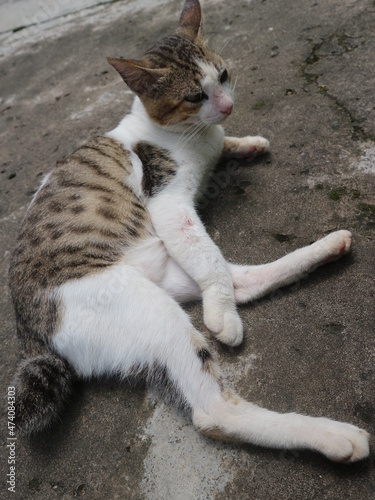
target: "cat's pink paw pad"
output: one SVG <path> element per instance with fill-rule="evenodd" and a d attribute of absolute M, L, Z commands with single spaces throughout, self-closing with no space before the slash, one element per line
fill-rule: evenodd
<path fill-rule="evenodd" d="M 226 138 L 226 143 L 225 147 L 227 156 L 243 159 L 251 158 L 258 155 L 263 154 L 269 151 L 270 147 L 269 141 L 262 137 L 258 136 L 248 136 L 241 138 Z"/>
<path fill-rule="evenodd" d="M 344 242 L 342 242 L 339 249 L 339 253 L 342 254 L 346 249 L 346 243 Z"/>
<path fill-rule="evenodd" d="M 255 156 L 266 153 L 270 150 L 270 144 L 268 140 L 262 137 L 257 136 L 255 137 L 248 136 L 248 137 L 243 138 L 241 144 L 239 148 L 239 152 L 243 158 L 247 158 Z"/>
<path fill-rule="evenodd" d="M 327 247 L 326 248 L 327 256 L 324 258 L 323 263 L 328 263 L 336 260 L 350 251 L 352 244 L 352 235 L 349 231 L 345 230 L 341 230 L 330 234 L 326 237 L 321 240 L 321 244 Z"/>
<path fill-rule="evenodd" d="M 255 146 L 251 146 L 246 150 L 247 149 L 241 150 L 243 157 L 243 158 L 247 158 L 253 156 L 255 154 L 257 154 L 257 151 L 256 147 Z M 262 153 L 258 153 L 259 154 L 261 154 Z"/>
<path fill-rule="evenodd" d="M 340 246 L 340 254 L 345 254 L 349 252 L 351 248 L 352 244 L 352 234 L 348 231 L 343 230 L 338 232 L 342 234 L 343 240 Z"/>

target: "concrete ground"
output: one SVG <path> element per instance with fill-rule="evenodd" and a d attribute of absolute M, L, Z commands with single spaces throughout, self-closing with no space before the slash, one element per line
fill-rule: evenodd
<path fill-rule="evenodd" d="M 217 346 L 224 372 L 243 397 L 280 412 L 294 411 L 352 422 L 375 434 L 374 262 L 375 162 L 375 3 L 371 0 L 291 0 L 287 2 L 264 0 L 203 1 L 206 33 L 212 44 L 230 63 L 237 78 L 235 111 L 225 126 L 229 135 L 261 134 L 270 139 L 273 153 L 250 164 L 242 161 L 229 177 L 226 163 L 207 194 L 202 214 L 210 233 L 229 259 L 239 262 L 259 263 L 277 258 L 336 229 L 345 227 L 355 234 L 352 254 L 319 270 L 307 280 L 241 310 L 247 337 L 241 347 L 234 349 Z M 78 384 L 75 397 L 60 422 L 47 434 L 29 441 L 19 438 L 16 444 L 16 495 L 7 492 L 8 454 L 7 412 L 1 407 L 1 498 L 68 499 L 78 497 L 93 499 L 375 499 L 374 457 L 352 466 L 337 465 L 311 452 L 283 452 L 248 446 L 221 444 L 196 434 L 186 417 L 148 392 L 142 385 L 135 387 L 109 380 Z M 106 56 L 137 57 L 156 40 L 176 27 L 182 0 L 108 2 L 48 0 L 35 1 L 0 1 L 0 139 L 1 143 L 0 176 L 0 274 L 1 278 L 0 315 L 2 400 L 6 395 L 19 358 L 13 310 L 7 285 L 9 255 L 28 203 L 49 167 L 94 135 L 113 129 L 131 103 L 133 97 L 106 60 Z M 200 305 L 188 308 L 197 325 L 202 325 Z"/>

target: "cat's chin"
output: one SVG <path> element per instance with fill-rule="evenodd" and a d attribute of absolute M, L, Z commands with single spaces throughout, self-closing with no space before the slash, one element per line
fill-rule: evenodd
<path fill-rule="evenodd" d="M 229 115 L 225 115 L 217 119 L 213 122 L 213 124 L 218 125 L 219 125 L 225 122 Z"/>
<path fill-rule="evenodd" d="M 201 122 L 206 124 L 207 125 L 219 125 L 225 122 L 226 120 L 230 115 L 230 113 L 221 113 L 213 117 L 207 117 L 202 119 Z"/>

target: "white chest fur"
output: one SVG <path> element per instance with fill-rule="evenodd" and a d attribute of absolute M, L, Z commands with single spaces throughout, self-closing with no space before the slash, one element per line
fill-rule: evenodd
<path fill-rule="evenodd" d="M 218 125 L 211 126 L 199 133 L 193 128 L 189 129 L 183 128 L 177 130 L 166 127 L 161 127 L 152 122 L 148 116 L 139 98 L 135 98 L 131 113 L 125 117 L 115 129 L 111 131 L 107 135 L 121 142 L 126 150 L 131 150 L 136 142 L 143 141 L 148 142 L 168 151 L 178 166 L 177 174 L 166 190 L 178 191 L 183 197 L 195 199 L 221 155 L 224 141 L 224 129 Z M 132 161 L 136 179 L 142 178 L 142 163 Z"/>

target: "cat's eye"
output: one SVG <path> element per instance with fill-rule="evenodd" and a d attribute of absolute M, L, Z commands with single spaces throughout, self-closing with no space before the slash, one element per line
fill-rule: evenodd
<path fill-rule="evenodd" d="M 220 78 L 220 82 L 221 84 L 225 83 L 228 79 L 229 78 L 229 74 L 227 70 L 225 68 L 224 71 L 221 73 Z"/>
<path fill-rule="evenodd" d="M 185 101 L 193 103 L 198 103 L 202 101 L 207 98 L 207 95 L 203 92 L 199 92 L 194 94 L 189 94 L 186 96 L 185 97 Z"/>

